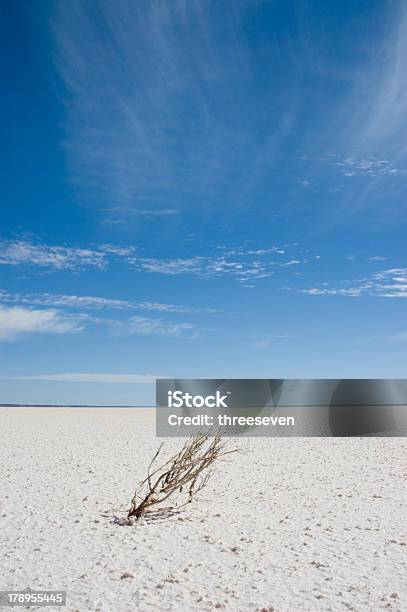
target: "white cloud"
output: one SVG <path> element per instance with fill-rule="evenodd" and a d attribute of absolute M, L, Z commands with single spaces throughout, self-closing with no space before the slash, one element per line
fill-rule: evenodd
<path fill-rule="evenodd" d="M 276 253 L 283 254 L 285 253 L 285 251 L 280 249 L 277 247 L 272 247 L 270 248 L 254 250 L 252 250 L 242 251 L 244 250 L 237 251 L 235 252 L 241 255 L 265 255 L 272 253 Z"/>
<path fill-rule="evenodd" d="M 113 299 L 93 296 L 83 296 L 59 294 L 53 294 L 46 293 L 42 294 L 29 294 L 18 296 L 19 301 L 26 303 L 48 305 L 67 307 L 91 309 L 102 309 L 106 308 L 111 309 L 128 309 L 134 307 L 132 303 L 124 300 Z"/>
<path fill-rule="evenodd" d="M 191 273 L 200 275 L 205 269 L 206 258 L 202 257 L 194 257 L 192 258 L 186 259 L 178 258 L 174 259 L 140 258 L 139 263 L 140 269 L 147 272 L 159 273 L 173 275 L 177 275 L 187 273 Z"/>
<path fill-rule="evenodd" d="M 389 212 L 388 200 L 393 196 L 392 214 L 403 217 L 405 209 L 404 200 L 399 197 L 404 184 L 394 179 L 405 179 L 407 172 L 407 82 L 406 75 L 407 41 L 407 11 L 405 2 L 389 3 L 383 24 L 375 28 L 377 33 L 375 43 L 367 51 L 368 61 L 363 65 L 363 74 L 357 69 L 350 84 L 348 101 L 341 100 L 341 109 L 337 109 L 338 117 L 345 119 L 336 124 L 335 130 L 341 134 L 342 150 L 352 151 L 347 168 L 344 164 L 341 169 L 344 174 L 354 173 L 370 179 L 362 185 L 357 181 L 353 193 L 344 195 L 343 207 L 350 208 L 351 212 L 357 212 L 367 207 L 382 206 L 384 216 L 388 220 Z"/>
<path fill-rule="evenodd" d="M 407 173 L 407 80 L 406 76 L 407 44 L 407 7 L 406 2 L 399 1 L 386 4 L 382 21 L 369 21 L 369 34 L 367 38 L 356 37 L 354 50 L 360 61 L 348 66 L 341 76 L 347 93 L 340 94 L 328 113 L 323 115 L 319 141 L 313 143 L 322 151 L 322 155 L 300 156 L 305 162 L 302 172 L 307 172 L 313 183 L 318 181 L 319 188 L 327 186 L 329 191 L 338 193 L 337 201 L 327 214 L 332 214 L 336 223 L 342 222 L 345 217 L 356 214 L 367 208 L 371 209 L 387 222 L 405 218 L 404 186 Z M 327 75 L 336 70 L 325 52 L 314 64 L 324 66 Z M 328 136 L 334 151 L 325 151 Z M 329 165 L 332 172 L 326 172 L 326 167 L 321 168 L 321 162 L 324 166 Z M 319 123 L 317 118 L 314 130 Z"/>
<path fill-rule="evenodd" d="M 83 327 L 80 321 L 66 316 L 53 309 L 43 310 L 36 310 L 20 307 L 5 307 L 0 305 L 0 340 L 10 340 L 22 334 L 33 333 L 55 333 L 59 334 L 64 333 L 81 331 Z"/>
<path fill-rule="evenodd" d="M 191 339 L 199 338 L 201 333 L 195 324 L 188 322 L 174 322 L 163 319 L 138 316 L 133 316 L 128 319 L 118 319 L 97 317 L 82 313 L 72 316 L 53 309 L 36 310 L 20 307 L 12 307 L 8 308 L 0 305 L 0 341 L 11 339 L 22 333 L 35 332 L 62 333 L 82 331 L 87 323 L 99 325 L 109 328 L 115 333 L 124 334 L 157 335 L 172 337 L 185 337 Z"/>
<path fill-rule="evenodd" d="M 213 106 L 212 95 L 231 97 L 231 86 L 240 91 L 245 85 L 251 94 L 247 70 L 246 48 L 235 37 L 234 17 L 224 24 L 220 46 L 216 21 L 205 3 L 190 3 L 186 9 L 184 2 L 147 3 L 141 11 L 132 3 L 113 5 L 107 0 L 96 3 L 57 3 L 52 24 L 56 67 L 66 91 L 67 134 L 66 147 L 77 183 L 85 188 L 90 186 L 104 202 L 123 202 L 129 208 L 133 206 L 142 215 L 151 214 L 139 205 L 140 200 L 155 211 L 164 189 L 167 194 L 195 195 L 209 192 L 222 181 L 226 168 L 239 158 L 236 152 L 240 136 L 219 118 L 219 112 L 224 113 L 225 122 L 234 114 L 236 122 L 243 119 L 241 112 L 229 105 L 226 111 Z M 189 110 L 189 121 L 179 121 L 186 104 Z M 256 121 L 257 115 L 244 116 L 246 121 Z M 239 16 L 245 5 L 237 8 Z"/>
<path fill-rule="evenodd" d="M 365 111 L 363 136 L 368 140 L 382 143 L 390 139 L 398 145 L 404 146 L 400 137 L 405 131 L 407 115 L 407 85 L 405 67 L 405 60 L 407 56 L 407 13 L 404 3 L 397 3 L 393 14 L 394 22 L 394 27 L 380 49 L 381 53 L 377 52 L 375 57 L 381 59 L 372 68 L 371 78 L 369 84 L 372 88 L 371 97 L 365 99 L 361 111 Z"/>
<path fill-rule="evenodd" d="M 212 308 L 205 308 L 193 307 L 177 305 L 161 303 L 147 302 L 139 302 L 135 304 L 137 308 L 149 311 L 167 312 L 184 314 L 203 313 L 218 313 L 222 311 Z"/>
<path fill-rule="evenodd" d="M 242 247 L 228 250 L 224 249 L 222 255 L 216 256 L 198 255 L 186 258 L 164 258 L 139 256 L 135 247 L 106 244 L 91 248 L 83 248 L 38 244 L 24 240 L 7 241 L 3 240 L 0 244 L 0 264 L 34 266 L 55 271 L 63 270 L 78 271 L 91 267 L 102 270 L 107 269 L 111 262 L 120 262 L 139 272 L 172 275 L 188 274 L 201 278 L 230 277 L 246 284 L 247 280 L 256 280 L 272 276 L 278 269 L 301 264 L 307 264 L 308 260 L 295 258 L 287 259 L 286 250 L 274 246 L 270 247 L 250 250 Z M 97 298 L 89 298 L 86 307 L 97 306 Z M 121 307 L 132 307 L 129 301 Z M 116 307 L 120 306 L 116 299 Z M 82 302 L 85 304 L 87 297 Z M 110 307 L 115 307 L 112 302 Z"/>
<path fill-rule="evenodd" d="M 286 251 L 274 248 L 271 249 L 262 249 L 251 251 L 232 250 L 224 255 L 217 257 L 207 257 L 199 256 L 185 259 L 181 258 L 168 259 L 150 258 L 140 258 L 134 263 L 138 269 L 146 272 L 173 275 L 189 274 L 203 278 L 230 276 L 245 283 L 248 279 L 253 280 L 270 277 L 280 268 L 307 263 L 298 259 L 292 259 L 282 262 L 281 257 Z M 265 254 L 271 256 L 265 259 Z M 261 256 L 261 261 L 255 258 Z M 276 253 L 276 258 L 271 257 Z"/>
<path fill-rule="evenodd" d="M 133 310 L 139 310 L 163 312 L 184 314 L 207 313 L 219 313 L 217 309 L 201 307 L 203 308 L 145 301 L 141 302 L 94 296 L 83 296 L 64 294 L 53 294 L 49 293 L 35 294 L 13 294 L 0 290 L 0 300 L 4 302 L 50 306 L 55 306 L 69 308 L 78 308 L 99 310 L 104 309 Z"/>
<path fill-rule="evenodd" d="M 73 270 L 90 267 L 101 269 L 105 268 L 107 264 L 106 259 L 106 254 L 102 251 L 96 250 L 57 246 L 38 245 L 25 240 L 17 240 L 13 241 L 0 241 L 0 264 L 7 265 L 21 265 L 45 267 L 57 270 L 62 270 L 64 269 Z"/>
<path fill-rule="evenodd" d="M 219 35 L 220 21 L 214 17 L 211 3 L 178 1 L 145 3 L 140 11 L 136 3 L 101 1 L 56 3 L 51 23 L 56 69 L 65 88 L 66 128 L 65 145 L 76 184 L 96 195 L 91 202 L 123 203 L 126 208 L 140 210 L 161 208 L 165 211 L 168 202 L 216 208 L 218 199 L 230 209 L 250 201 L 272 166 L 280 148 L 294 128 L 298 114 L 298 98 L 292 94 L 292 85 L 278 92 L 271 82 L 259 98 L 253 85 L 252 62 L 256 60 L 255 48 L 247 42 L 245 22 L 252 19 L 252 3 L 241 0 L 232 3 Z M 277 42 L 270 39 L 268 46 L 269 59 L 278 63 L 281 51 Z M 264 125 L 269 125 L 271 105 L 278 108 L 278 121 L 274 121 L 272 130 L 264 130 Z"/>
<path fill-rule="evenodd" d="M 19 306 L 8 307 L 0 305 L 0 340 L 11 339 L 22 333 L 35 332 L 61 333 L 82 331 L 86 324 L 95 324 L 110 328 L 112 332 L 120 334 L 160 335 L 170 337 L 185 337 L 191 339 L 200 337 L 201 332 L 193 322 L 175 322 L 161 318 L 145 317 L 135 315 L 125 319 L 100 317 L 80 312 L 74 315 L 55 309 L 36 309 Z M 0 290 L 0 299 L 4 302 L 39 304 L 46 306 L 55 305 L 62 307 L 86 308 L 97 310 L 105 308 L 111 309 L 130 310 L 139 309 L 164 313 L 185 314 L 218 312 L 212 309 L 190 308 L 176 305 L 148 302 L 130 302 L 122 300 L 84 296 L 41 294 L 11 294 Z"/>
<path fill-rule="evenodd" d="M 131 263 L 136 260 L 136 249 L 131 246 L 122 247 L 109 244 L 103 244 L 98 247 L 80 248 L 71 246 L 51 245 L 42 244 L 27 240 L 21 239 L 17 240 L 0 240 L 0 264 L 7 265 L 14 265 L 35 266 L 57 270 L 68 270 L 72 271 L 90 268 L 104 269 L 108 267 L 110 261 L 116 259 L 122 260 Z"/>
<path fill-rule="evenodd" d="M 129 258 L 134 257 L 136 253 L 136 249 L 133 247 L 121 247 L 114 245 L 109 244 L 105 244 L 100 247 L 100 250 L 103 252 L 109 254 L 117 255 L 118 257 Z"/>
<path fill-rule="evenodd" d="M 322 287 L 313 287 L 301 290 L 301 292 L 311 295 L 336 295 L 352 297 L 359 297 L 363 295 L 370 295 L 387 298 L 402 298 L 407 299 L 407 268 L 394 268 L 375 273 L 361 279 L 351 280 L 347 280 L 329 285 L 325 282 Z"/>
<path fill-rule="evenodd" d="M 339 295 L 352 297 L 356 297 L 361 296 L 363 292 L 359 286 L 354 288 L 331 288 L 333 289 L 325 288 L 311 288 L 301 291 L 310 295 Z"/>
<path fill-rule="evenodd" d="M 162 319 L 156 319 L 145 317 L 133 316 L 126 325 L 126 332 L 131 333 L 145 335 L 161 335 L 173 337 L 178 337 L 186 335 L 193 338 L 197 332 L 195 324 L 189 323 L 170 323 Z"/>
<path fill-rule="evenodd" d="M 50 374 L 32 375 L 13 377 L 16 380 L 38 380 L 45 381 L 68 382 L 92 383 L 145 384 L 155 383 L 157 378 L 164 378 L 157 375 L 147 374 L 116 374 L 94 373 L 58 373 L 54 374 Z"/>
<path fill-rule="evenodd" d="M 372 178 L 388 176 L 405 175 L 407 172 L 407 168 L 396 167 L 389 159 L 383 159 L 373 156 L 366 158 L 358 158 L 360 159 L 350 158 L 342 159 L 336 155 L 330 156 L 334 161 L 335 166 L 337 166 L 342 174 L 347 177 L 360 176 L 367 176 Z"/>

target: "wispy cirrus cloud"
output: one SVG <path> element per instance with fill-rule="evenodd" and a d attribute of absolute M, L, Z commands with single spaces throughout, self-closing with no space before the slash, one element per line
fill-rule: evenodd
<path fill-rule="evenodd" d="M 358 176 L 365 176 L 368 180 L 354 186 L 350 186 L 351 191 L 344 194 L 343 207 L 354 212 L 386 203 L 383 209 L 387 219 L 391 216 L 402 216 L 405 210 L 404 198 L 400 197 L 404 190 L 407 171 L 407 82 L 406 76 L 407 44 L 407 12 L 405 3 L 398 1 L 389 5 L 389 10 L 383 13 L 384 20 L 378 25 L 375 41 L 366 48 L 367 61 L 355 72 L 356 78 L 351 79 L 347 100 L 342 101 L 342 112 L 338 111 L 339 122 L 335 124 L 341 136 L 338 140 L 340 150 L 348 152 L 337 157 L 336 162 L 341 173 L 346 180 Z M 394 197 L 394 205 L 389 212 L 389 200 Z"/>
<path fill-rule="evenodd" d="M 213 308 L 197 307 L 146 301 L 135 301 L 95 296 L 82 296 L 66 294 L 38 293 L 29 293 L 25 294 L 17 293 L 11 293 L 0 289 L 0 301 L 9 303 L 13 303 L 72 308 L 98 310 L 106 309 L 117 310 L 135 310 L 154 311 L 166 313 L 191 314 L 202 313 L 213 314 L 221 311 Z"/>
<path fill-rule="evenodd" d="M 407 151 L 407 146 L 404 138 L 400 138 L 400 133 L 405 135 L 407 115 L 407 84 L 405 62 L 407 55 L 407 11 L 404 2 L 397 2 L 391 14 L 392 18 L 378 53 L 376 52 L 377 61 L 371 65 L 369 73 L 356 87 L 356 93 L 362 97 L 367 93 L 372 94 L 362 100 L 359 110 L 359 130 L 354 136 L 363 138 L 362 146 L 368 143 L 385 146 L 393 150 L 393 155 L 399 158 L 403 157 Z"/>
<path fill-rule="evenodd" d="M 297 265 L 301 264 L 301 261 L 296 259 L 293 259 L 281 264 L 281 267 L 286 267 L 290 266 Z"/>
<path fill-rule="evenodd" d="M 158 318 L 153 318 L 137 316 L 132 316 L 126 326 L 126 330 L 128 333 L 144 335 L 157 335 L 173 337 L 177 337 L 186 336 L 191 338 L 195 338 L 199 332 L 193 323 L 186 322 L 174 323 Z"/>
<path fill-rule="evenodd" d="M 143 3 L 142 8 L 128 3 L 113 6 L 106 0 L 94 5 L 74 1 L 69 5 L 57 4 L 52 24 L 55 46 L 56 68 L 66 87 L 68 116 L 67 145 L 76 181 L 112 201 L 124 202 L 137 208 L 140 197 L 152 210 L 161 196 L 160 190 L 194 192 L 207 182 L 217 171 L 226 148 L 218 138 L 223 129 L 210 129 L 215 119 L 210 108 L 211 102 L 203 92 L 204 84 L 210 81 L 225 89 L 225 58 L 217 55 L 207 7 L 193 3 L 187 8 L 183 2 L 161 3 Z M 179 117 L 187 107 L 191 114 L 190 121 L 183 121 L 183 148 L 177 145 L 181 129 Z M 210 149 L 215 157 L 210 164 L 206 154 Z M 240 52 L 236 49 L 236 70 L 240 63 Z M 96 98 L 95 93 L 102 90 L 105 94 Z M 188 97 L 195 102 L 188 106 Z"/>
<path fill-rule="evenodd" d="M 12 307 L 7 307 L 0 305 L 0 340 L 12 340 L 19 336 L 34 333 L 45 333 L 62 334 L 82 331 L 83 325 L 79 319 L 67 316 L 60 312 L 54 309 L 46 309 L 42 310 L 26 308 L 16 306 Z"/>
<path fill-rule="evenodd" d="M 113 335 L 138 335 L 142 336 L 149 335 L 156 335 L 171 338 L 175 338 L 194 339 L 202 337 L 204 330 L 200 329 L 195 323 L 184 321 L 175 321 L 161 317 L 151 317 L 135 315 L 128 318 L 111 318 L 101 317 L 82 313 L 77 315 L 76 319 L 84 324 L 94 324 L 109 330 Z"/>
<path fill-rule="evenodd" d="M 397 0 L 369 15 L 370 36 L 354 36 L 353 61 L 347 63 L 346 70 L 338 72 L 336 80 L 339 93 L 329 110 L 322 113 L 318 137 L 299 154 L 300 166 L 297 182 L 307 188 L 307 180 L 317 193 L 329 193 L 337 205 L 318 210 L 320 217 L 325 215 L 331 224 L 349 221 L 352 216 L 368 208 L 388 223 L 396 219 L 404 219 L 406 207 L 404 195 L 407 176 L 407 77 L 406 69 L 407 53 L 407 11 L 405 2 Z M 321 39 L 317 37 L 318 43 L 310 45 L 314 70 L 323 70 L 324 76 L 330 78 L 339 66 L 332 63 L 332 56 L 326 52 L 321 54 Z"/>
<path fill-rule="evenodd" d="M 380 10 L 381 20 L 371 20 L 372 36 L 356 41 L 354 60 L 341 75 L 342 83 L 346 85 L 346 89 L 338 99 L 338 106 L 333 105 L 328 128 L 330 134 L 338 134 L 336 140 L 337 150 L 321 157 L 322 162 L 330 159 L 343 174 L 364 173 L 372 178 L 406 172 L 407 166 L 403 161 L 406 156 L 407 96 L 406 61 L 407 55 L 407 10 L 404 2 L 397 0 L 384 10 Z M 359 45 L 363 43 L 363 51 Z"/>
<path fill-rule="evenodd" d="M 394 176 L 407 175 L 407 168 L 396 167 L 389 159 L 382 159 L 374 156 L 370 156 L 366 158 L 355 159 L 354 157 L 349 157 L 341 159 L 334 155 L 332 157 L 334 163 L 345 177 L 349 177 L 365 175 L 371 178 L 390 176 Z"/>
<path fill-rule="evenodd" d="M 134 263 L 135 267 L 145 272 L 175 275 L 188 274 L 203 278 L 218 277 L 232 277 L 243 283 L 269 277 L 283 268 L 309 263 L 307 259 L 286 258 L 286 250 L 275 247 L 260 249 L 243 249 L 243 248 L 224 250 L 221 255 L 208 257 L 204 256 L 198 256 L 187 258 L 174 258 L 170 259 L 160 258 L 138 258 Z"/>
<path fill-rule="evenodd" d="M 388 257 L 382 256 L 372 256 L 367 259 L 371 262 L 384 261 L 385 261 L 389 258 Z"/>
<path fill-rule="evenodd" d="M 324 283 L 318 287 L 313 287 L 299 290 L 303 293 L 311 295 L 335 295 L 351 297 L 359 297 L 365 295 L 369 295 L 387 298 L 407 298 L 407 268 L 394 268 L 374 273 L 364 278 L 352 280 L 347 280 L 337 283 Z"/>
<path fill-rule="evenodd" d="M 7 307 L 0 304 L 0 340 L 14 340 L 23 334 L 36 333 L 53 333 L 57 334 L 81 332 L 89 325 L 96 325 L 110 330 L 116 334 L 157 335 L 176 338 L 181 337 L 191 339 L 201 337 L 202 332 L 195 323 L 183 321 L 176 322 L 160 317 L 146 317 L 135 315 L 127 319 L 110 318 L 95 316 L 80 312 L 76 315 L 70 315 L 63 311 L 54 309 L 36 309 L 17 306 Z"/>
<path fill-rule="evenodd" d="M 125 258 L 129 258 L 133 255 L 134 251 L 133 247 L 123 248 L 117 247 L 110 245 L 103 245 L 98 248 L 80 248 L 69 246 L 59 246 L 36 243 L 26 240 L 2 240 L 0 243 L 0 265 L 10 265 L 35 266 L 55 270 L 67 270 L 74 271 L 88 268 L 105 269 L 108 264 L 108 256 L 114 256 Z"/>
<path fill-rule="evenodd" d="M 161 215 L 176 194 L 177 208 L 191 211 L 192 206 L 216 206 L 215 199 L 220 198 L 230 210 L 260 184 L 279 147 L 292 128 L 298 102 L 295 96 L 284 96 L 271 82 L 258 93 L 257 80 L 252 69 L 257 54 L 247 35 L 246 20 L 251 23 L 256 6 L 237 0 L 231 7 L 179 0 L 171 2 L 112 3 L 106 0 L 91 4 L 73 0 L 68 4 L 56 3 L 51 23 L 56 71 L 65 87 L 66 119 L 66 146 L 75 183 L 81 187 L 91 201 L 114 207 L 117 201 L 145 216 L 148 209 Z M 267 66 L 275 62 L 278 67 L 281 50 L 277 41 L 269 37 L 267 48 Z M 278 106 L 278 119 L 270 130 L 270 109 Z M 292 95 L 292 78 L 288 90 Z"/>
<path fill-rule="evenodd" d="M 94 204 L 103 201 L 114 211 L 123 202 L 123 212 L 102 221 L 109 225 L 124 224 L 128 217 L 166 216 L 204 206 L 222 206 L 231 210 L 262 195 L 265 175 L 272 176 L 286 140 L 295 132 L 304 132 L 305 145 L 310 139 L 315 157 L 328 159 L 339 174 L 341 185 L 329 183 L 330 192 L 346 185 L 342 213 L 373 205 L 381 181 L 407 176 L 406 101 L 407 13 L 404 3 L 396 0 L 380 11 L 380 20 L 373 10 L 359 16 L 371 32 L 365 36 L 351 36 L 352 46 L 338 44 L 337 54 L 332 54 L 331 24 L 322 17 L 317 22 L 311 10 L 292 14 L 300 54 L 292 54 L 291 41 L 287 47 L 281 32 L 268 35 L 261 52 L 248 35 L 261 4 L 237 1 L 225 9 L 200 2 L 141 2 L 139 6 L 127 2 L 113 6 L 108 0 L 90 4 L 76 1 L 56 3 L 51 23 L 56 70 L 64 86 L 66 146 L 74 179 Z M 311 193 L 324 174 L 318 171 L 299 175 L 293 180 Z M 319 81 L 310 108 L 302 87 Z M 333 77 L 337 87 L 334 97 L 319 97 Z M 303 120 L 304 112 L 317 105 L 322 110 L 308 122 Z M 368 186 L 349 179 L 355 176 L 366 176 Z M 354 59 L 343 63 L 345 49 Z M 275 78 L 264 78 L 272 65 Z"/>
<path fill-rule="evenodd" d="M 249 262 L 227 257 L 208 257 L 196 256 L 198 257 L 186 258 L 163 259 L 155 258 L 141 258 L 137 261 L 136 265 L 141 271 L 153 273 L 157 273 L 169 275 L 178 275 L 187 274 L 199 277 L 222 277 L 227 276 L 234 277 L 242 281 L 249 279 L 254 280 L 271 276 L 274 272 L 276 264 L 272 262 L 253 261 Z"/>
<path fill-rule="evenodd" d="M 193 307 L 177 305 L 161 303 L 151 302 L 137 302 L 137 308 L 148 311 L 154 311 L 172 313 L 188 314 L 201 313 L 205 313 L 212 314 L 224 312 L 218 309 L 202 307 Z"/>
<path fill-rule="evenodd" d="M 70 246 L 49 245 L 31 242 L 27 240 L 2 240 L 0 244 L 0 264 L 17 266 L 36 267 L 53 271 L 67 270 L 75 272 L 91 268 L 105 270 L 114 262 L 128 267 L 139 272 L 172 275 L 189 275 L 201 278 L 231 277 L 244 283 L 272 276 L 280 269 L 309 263 L 309 258 L 295 257 L 288 247 L 280 248 L 275 246 L 255 249 L 251 248 L 226 248 L 219 245 L 220 255 L 196 255 L 189 257 L 178 257 L 170 258 L 141 256 L 135 247 L 107 244 L 86 248 Z"/>

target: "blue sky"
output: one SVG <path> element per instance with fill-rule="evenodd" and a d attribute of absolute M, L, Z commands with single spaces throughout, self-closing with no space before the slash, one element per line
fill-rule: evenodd
<path fill-rule="evenodd" d="M 22 0 L 2 3 L 3 91 L 0 101 L 3 141 L 0 248 L 0 403 L 153 404 L 155 377 L 406 377 L 407 329 L 406 187 L 407 183 L 407 12 L 403 2 L 348 0 L 210 2 L 46 1 L 39 3 Z"/>

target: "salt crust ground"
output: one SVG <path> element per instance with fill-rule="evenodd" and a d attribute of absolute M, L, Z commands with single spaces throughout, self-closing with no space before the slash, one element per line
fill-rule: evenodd
<path fill-rule="evenodd" d="M 223 463 L 207 488 L 185 512 L 162 522 L 158 520 L 134 527 L 120 527 L 111 519 L 127 506 L 136 482 L 144 475 L 145 467 L 158 444 L 154 428 L 154 411 L 135 409 L 45 409 L 0 408 L 1 449 L 0 506 L 1 567 L 0 588 L 67 589 L 69 610 L 133 611 L 164 610 L 178 611 L 223 609 L 232 611 L 273 610 L 280 612 L 331 610 L 407 610 L 407 549 L 406 438 L 331 439 L 327 438 L 242 439 L 237 442 L 246 452 Z M 178 447 L 181 441 L 173 438 L 165 444 L 168 452 Z"/>

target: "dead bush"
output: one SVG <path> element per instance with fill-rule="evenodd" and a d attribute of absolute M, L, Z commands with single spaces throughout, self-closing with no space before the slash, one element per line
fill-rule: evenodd
<path fill-rule="evenodd" d="M 160 445 L 149 465 L 146 478 L 140 483 L 132 498 L 130 507 L 127 514 L 128 520 L 132 517 L 139 518 L 147 513 L 156 511 L 171 510 L 172 508 L 161 508 L 164 502 L 176 493 L 185 493 L 187 498 L 183 505 L 191 502 L 196 494 L 206 486 L 214 471 L 214 463 L 232 453 L 238 452 L 237 448 L 229 449 L 226 441 L 219 432 L 212 437 L 209 432 L 197 434 L 189 439 L 184 445 L 182 449 L 159 467 L 153 470 L 153 466 L 160 454 L 164 443 Z"/>

